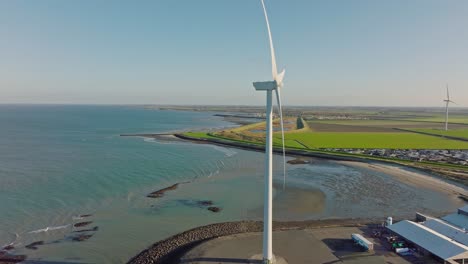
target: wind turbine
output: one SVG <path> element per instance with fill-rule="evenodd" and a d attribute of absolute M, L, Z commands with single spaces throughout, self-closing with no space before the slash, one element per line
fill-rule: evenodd
<path fill-rule="evenodd" d="M 284 68 L 279 74 L 278 72 L 269 21 L 264 2 L 264 0 L 261 0 L 268 32 L 271 56 L 272 72 L 273 81 L 254 82 L 253 85 L 257 91 L 266 91 L 267 96 L 266 105 L 266 135 L 265 158 L 265 173 L 264 210 L 263 243 L 263 264 L 271 264 L 274 260 L 272 249 L 272 194 L 273 190 L 272 177 L 272 144 L 273 140 L 272 107 L 272 94 L 275 90 L 276 95 L 281 124 L 283 152 L 283 161 L 285 161 L 284 138 L 284 132 L 280 91 L 283 85 L 283 80 L 285 72 Z M 283 164 L 284 175 L 283 188 L 285 183 L 285 164 Z"/>
<path fill-rule="evenodd" d="M 449 94 L 448 83 L 446 87 L 447 91 L 447 98 L 444 100 L 443 100 L 446 104 L 446 110 L 445 125 L 445 129 L 447 132 L 448 128 L 448 113 L 449 103 L 456 103 L 452 101 L 451 102 Z"/>

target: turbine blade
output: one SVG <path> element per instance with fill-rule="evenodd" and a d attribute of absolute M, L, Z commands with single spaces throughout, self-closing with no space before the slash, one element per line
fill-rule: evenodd
<path fill-rule="evenodd" d="M 277 88 L 275 91 L 276 91 L 276 95 L 278 108 L 280 119 L 281 132 L 282 142 L 283 162 L 283 190 L 285 190 L 286 178 L 286 163 L 284 137 L 284 128 L 282 112 L 282 107 L 280 93 L 280 89 Z"/>
<path fill-rule="evenodd" d="M 282 72 L 277 75 L 277 77 L 276 81 L 278 86 L 281 87 L 282 87 L 283 80 L 285 73 L 285 69 L 283 69 Z"/>
<path fill-rule="evenodd" d="M 264 0 L 261 0 L 265 17 L 267 27 L 268 31 L 269 41 L 271 54 L 272 68 L 272 74 L 273 80 L 277 81 L 276 80 L 277 74 L 278 74 L 277 69 L 275 54 L 272 38 L 271 29 L 270 31 L 270 26 L 266 9 L 264 2 Z"/>

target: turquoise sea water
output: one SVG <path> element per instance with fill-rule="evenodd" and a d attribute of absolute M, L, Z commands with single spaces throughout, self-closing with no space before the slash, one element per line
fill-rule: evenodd
<path fill-rule="evenodd" d="M 261 214 L 263 191 L 263 153 L 183 142 L 158 141 L 136 137 L 119 137 L 125 133 L 157 133 L 180 130 L 233 126 L 210 113 L 148 110 L 130 106 L 57 106 L 1 105 L 0 112 L 0 247 L 13 242 L 16 248 L 12 253 L 28 255 L 28 259 L 74 263 L 121 263 L 156 241 L 190 228 L 215 222 L 245 219 L 259 219 Z M 282 192 L 280 187 L 276 193 L 276 219 L 303 219 L 333 217 L 380 217 L 390 214 L 412 214 L 415 210 L 431 212 L 451 211 L 461 204 L 441 194 L 403 184 L 387 175 L 341 165 L 331 162 L 321 161 L 307 165 L 288 165 L 288 189 Z M 71 239 L 78 234 L 72 225 L 81 221 L 94 221 L 82 229 L 98 227 L 97 231 L 83 232 L 93 236 L 85 242 L 75 242 Z M 145 198 L 146 194 L 178 182 L 186 182 L 160 199 Z M 196 205 L 197 200 L 211 200 L 223 210 L 216 214 Z M 45 241 L 37 250 L 26 249 L 25 245 L 37 241 Z M 76 219 L 81 214 L 93 214 L 88 218 Z M 281 184 L 281 177 L 278 173 L 274 178 Z M 282 158 L 276 156 L 278 165 Z"/>

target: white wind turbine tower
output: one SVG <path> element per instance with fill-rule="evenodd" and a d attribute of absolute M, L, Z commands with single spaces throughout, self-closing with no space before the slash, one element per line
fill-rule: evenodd
<path fill-rule="evenodd" d="M 273 139 L 272 110 L 272 92 L 275 90 L 279 111 L 282 135 L 283 151 L 283 162 L 285 158 L 284 141 L 284 133 L 281 102 L 280 91 L 283 85 L 284 70 L 278 74 L 275 55 L 272 38 L 267 12 L 265 7 L 264 0 L 261 0 L 268 32 L 271 55 L 273 81 L 254 82 L 253 85 L 257 91 L 266 91 L 267 95 L 266 110 L 266 135 L 265 158 L 265 180 L 264 203 L 264 216 L 263 239 L 263 264 L 271 264 L 274 260 L 272 249 L 272 195 L 273 191 L 272 164 L 272 152 L 273 148 L 272 143 Z M 283 188 L 285 183 L 285 164 L 283 164 L 284 175 Z"/>
<path fill-rule="evenodd" d="M 448 85 L 446 86 L 447 94 L 447 98 L 444 100 L 443 100 L 446 104 L 446 108 L 445 125 L 445 129 L 447 132 L 448 128 L 448 114 L 449 104 L 452 103 L 456 103 L 450 100 Z"/>

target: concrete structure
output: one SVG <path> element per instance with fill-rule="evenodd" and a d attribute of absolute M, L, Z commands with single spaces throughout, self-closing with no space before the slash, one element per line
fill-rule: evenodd
<path fill-rule="evenodd" d="M 379 263 L 410 264 L 411 262 L 389 251 L 373 238 L 366 238 L 375 246 L 373 252 L 363 252 L 350 238 L 350 234 L 359 234 L 363 235 L 363 229 L 356 227 L 329 227 L 325 228 L 320 228 L 297 230 L 275 231 L 273 237 L 273 249 L 275 253 L 276 260 L 275 264 L 321 264 L 325 263 L 346 264 L 374 264 Z M 180 258 L 180 264 L 256 264 L 262 263 L 262 233 L 247 233 L 221 237 L 204 242 L 193 248 Z"/>

